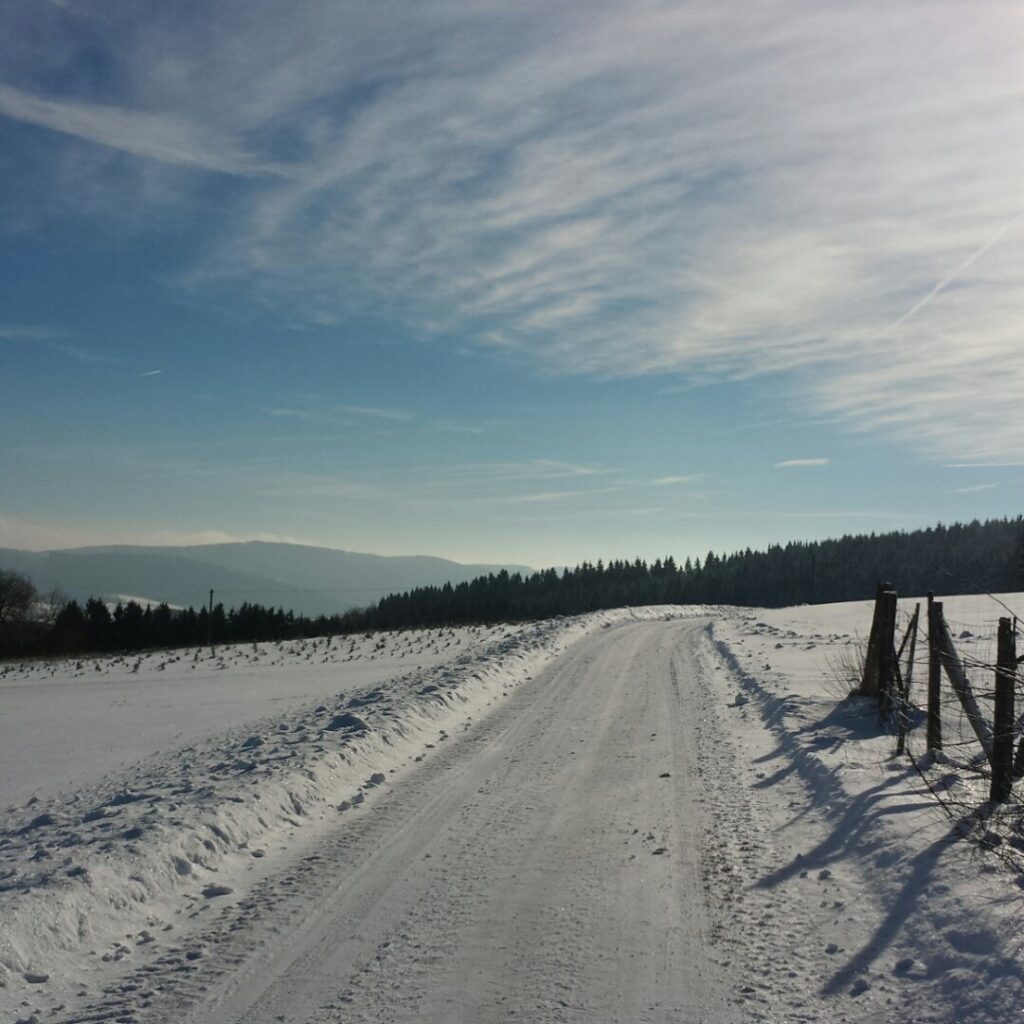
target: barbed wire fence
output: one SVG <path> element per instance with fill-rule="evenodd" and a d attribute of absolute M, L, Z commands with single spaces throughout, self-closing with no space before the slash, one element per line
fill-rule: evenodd
<path fill-rule="evenodd" d="M 876 700 L 879 717 L 896 736 L 895 756 L 908 756 L 937 805 L 966 834 L 1016 868 L 1024 871 L 1024 730 L 1024 676 L 1017 653 L 1019 634 L 1017 615 L 997 597 L 987 595 L 1000 612 L 992 628 L 947 620 L 944 604 L 929 594 L 926 605 L 916 601 L 913 610 L 898 607 L 898 596 L 888 583 L 878 584 L 874 616 L 863 659 L 859 693 Z"/>

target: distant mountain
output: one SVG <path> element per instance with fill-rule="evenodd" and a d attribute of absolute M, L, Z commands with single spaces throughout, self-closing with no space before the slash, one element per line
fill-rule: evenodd
<path fill-rule="evenodd" d="M 461 582 L 503 570 L 528 573 L 530 567 L 511 565 L 468 565 L 430 556 L 379 556 L 311 546 L 254 542 L 172 547 L 110 546 L 34 552 L 0 548 L 0 568 L 14 569 L 31 577 L 41 592 L 57 587 L 78 600 L 94 595 L 112 599 L 125 595 L 184 607 L 204 605 L 212 588 L 215 600 L 229 608 L 247 602 L 289 609 L 308 615 L 328 614 L 371 604 L 387 594 L 427 586 Z"/>

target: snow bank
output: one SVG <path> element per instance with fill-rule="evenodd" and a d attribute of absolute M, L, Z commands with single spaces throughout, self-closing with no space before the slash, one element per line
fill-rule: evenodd
<path fill-rule="evenodd" d="M 145 652 L 104 657 L 25 661 L 0 664 L 0 808 L 34 797 L 45 798 L 95 783 L 111 772 L 122 772 L 134 762 L 199 742 L 252 721 L 385 681 L 402 672 L 441 664 L 463 654 L 474 654 L 512 630 L 508 625 L 404 631 L 328 638 Z"/>

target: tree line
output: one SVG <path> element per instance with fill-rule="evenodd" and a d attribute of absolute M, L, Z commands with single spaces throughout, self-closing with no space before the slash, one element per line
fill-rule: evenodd
<path fill-rule="evenodd" d="M 671 556 L 648 565 L 644 560 L 585 563 L 561 572 L 552 569 L 526 576 L 505 571 L 455 585 L 423 587 L 383 598 L 376 606 L 343 616 L 347 628 L 358 630 L 537 619 L 633 605 L 702 603 L 778 607 L 795 604 L 840 602 L 872 597 L 878 580 L 890 581 L 903 594 L 1004 592 L 1024 589 L 1024 516 L 902 532 L 844 536 L 840 539 L 773 545 L 762 551 L 745 550 L 726 555 L 713 553 L 678 565 Z"/>
<path fill-rule="evenodd" d="M 215 643 L 247 643 L 390 629 L 539 619 L 631 605 L 708 603 L 775 607 L 795 604 L 839 602 L 871 597 L 878 580 L 889 580 L 901 594 L 999 592 L 1024 590 L 1024 516 L 899 532 L 846 536 L 832 540 L 792 543 L 719 555 L 713 552 L 680 565 L 670 556 L 649 564 L 642 559 L 587 562 L 561 571 L 550 569 L 527 575 L 504 571 L 454 585 L 422 587 L 387 596 L 369 608 L 310 618 L 248 602 L 236 608 L 170 609 L 166 604 L 144 607 L 135 600 L 111 607 L 98 597 L 81 604 L 54 594 L 39 596 L 28 577 L 0 569 L 0 656 L 125 651 Z"/>
<path fill-rule="evenodd" d="M 57 594 L 39 595 L 29 579 L 18 573 L 0 570 L 0 594 L 17 590 L 17 600 L 7 602 L 0 596 L 0 656 L 21 656 L 124 652 L 203 645 L 209 641 L 219 644 L 277 641 L 342 633 L 341 616 L 309 618 L 295 615 L 292 611 L 248 603 L 226 610 L 222 603 L 215 604 L 211 613 L 207 608 L 172 609 L 168 604 L 147 605 L 131 600 L 111 606 L 100 598 L 91 597 L 82 604 Z"/>

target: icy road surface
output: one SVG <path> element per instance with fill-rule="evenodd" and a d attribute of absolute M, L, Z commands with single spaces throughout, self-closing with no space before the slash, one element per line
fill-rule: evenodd
<path fill-rule="evenodd" d="M 152 1017 L 199 1022 L 362 1021 L 452 1022 L 601 1020 L 610 1022 L 732 1020 L 722 969 L 707 960 L 709 941 L 699 864 L 693 724 L 680 683 L 697 673 L 691 654 L 699 624 L 642 623 L 601 632 L 576 646 L 488 718 L 396 784 L 362 819 L 347 819 L 296 875 L 266 881 L 265 906 L 255 902 L 237 930 L 207 952 L 203 969 Z"/>

